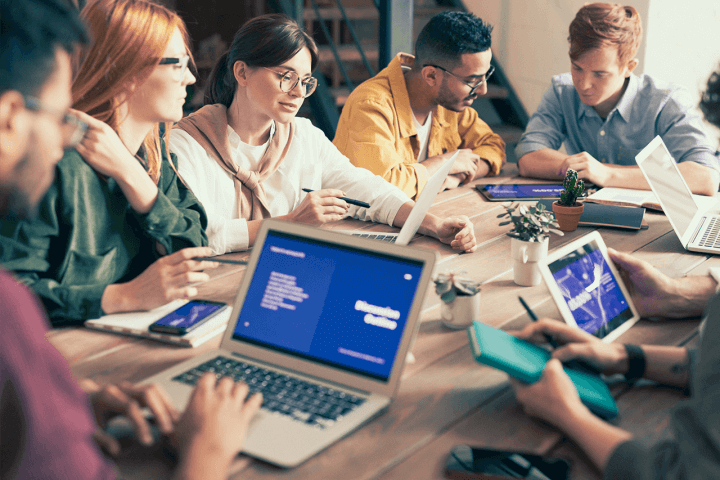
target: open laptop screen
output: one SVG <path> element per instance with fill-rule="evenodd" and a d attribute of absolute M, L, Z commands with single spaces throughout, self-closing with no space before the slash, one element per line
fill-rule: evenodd
<path fill-rule="evenodd" d="M 638 160 L 642 169 L 656 196 L 660 202 L 666 215 L 671 221 L 681 239 L 683 238 L 693 219 L 698 210 L 691 192 L 680 173 L 674 160 L 662 141 L 658 141 L 653 149 L 648 152 L 643 151 L 638 156 L 647 154 L 646 158 Z"/>
<path fill-rule="evenodd" d="M 272 230 L 268 233 L 233 334 L 233 339 L 251 343 L 384 381 L 389 378 L 423 269 L 424 262 L 288 234 Z"/>

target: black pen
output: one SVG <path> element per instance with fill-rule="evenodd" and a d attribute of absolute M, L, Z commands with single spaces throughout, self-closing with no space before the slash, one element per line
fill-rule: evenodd
<path fill-rule="evenodd" d="M 214 262 L 230 264 L 239 265 L 247 265 L 248 261 L 242 260 L 221 259 L 214 257 L 194 257 L 193 260 L 200 261 L 210 261 Z"/>
<path fill-rule="evenodd" d="M 339 198 L 350 204 L 358 206 L 365 208 L 370 208 L 370 204 L 367 203 L 362 201 L 349 198 L 345 197 L 337 197 Z M 309 193 L 313 191 L 312 189 L 302 188 L 303 191 Z"/>
<path fill-rule="evenodd" d="M 587 373 L 600 374 L 601 370 L 585 360 L 571 360 L 563 364 L 572 369 L 583 371 Z M 538 321 L 538 317 L 521 296 L 519 296 L 518 299 L 525 309 L 533 322 Z M 560 346 L 554 338 L 546 333 L 543 333 L 546 341 L 554 350 Z"/>

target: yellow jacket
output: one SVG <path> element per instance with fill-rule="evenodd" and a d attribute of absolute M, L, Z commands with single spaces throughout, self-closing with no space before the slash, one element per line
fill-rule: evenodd
<path fill-rule="evenodd" d="M 374 77 L 362 83 L 352 92 L 343 108 L 333 143 L 355 166 L 363 167 L 384 178 L 401 189 L 411 198 L 415 198 L 429 179 L 427 169 L 417 161 L 420 146 L 413 120 L 409 97 L 401 66 L 412 64 L 414 57 L 400 52 L 383 71 Z M 474 108 L 465 108 L 460 114 L 438 106 L 433 112 L 431 129 L 428 142 L 428 158 L 458 149 L 469 148 L 490 164 L 489 176 L 497 175 L 505 161 L 505 143 L 478 116 Z"/>

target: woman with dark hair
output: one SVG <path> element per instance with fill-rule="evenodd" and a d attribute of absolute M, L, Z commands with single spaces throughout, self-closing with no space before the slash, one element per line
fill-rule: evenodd
<path fill-rule="evenodd" d="M 218 264 L 191 260 L 195 257 L 211 254 L 204 229 L 206 216 L 199 202 L 178 178 L 159 131 L 159 124 L 180 120 L 187 86 L 195 81 L 187 66 L 189 60 L 187 36 L 183 21 L 173 12 L 147 0 L 99 0 L 89 4 L 81 13 L 94 41 L 81 51 L 82 61 L 72 86 L 73 107 L 77 116 L 90 126 L 79 144 L 66 152 L 57 165 L 53 184 L 39 206 L 37 218 L 25 221 L 3 221 L 0 237 L 0 262 L 40 296 L 54 326 L 76 324 L 111 313 L 152 309 L 175 299 L 193 297 L 197 291 L 191 284 L 209 279 L 201 270 Z"/>
<path fill-rule="evenodd" d="M 243 25 L 237 33 L 229 50 L 219 61 L 211 75 L 205 106 L 181 121 L 171 134 L 170 148 L 178 157 L 180 173 L 204 206 L 208 215 L 207 232 L 211 248 L 217 253 L 247 249 L 253 245 L 257 231 L 263 218 L 274 217 L 315 225 L 319 225 L 348 216 L 402 226 L 414 204 L 403 192 L 366 170 L 354 167 L 309 120 L 295 117 L 303 101 L 315 90 L 316 80 L 311 75 L 318 62 L 317 48 L 313 40 L 289 17 L 273 14 L 255 18 Z M 475 251 L 476 243 L 472 224 L 467 217 L 459 216 L 441 220 L 428 213 L 420 229 L 421 233 L 431 235 L 461 251 Z M 350 206 L 342 200 L 346 196 L 370 203 L 370 208 Z M 314 191 L 305 195 L 303 188 Z"/>

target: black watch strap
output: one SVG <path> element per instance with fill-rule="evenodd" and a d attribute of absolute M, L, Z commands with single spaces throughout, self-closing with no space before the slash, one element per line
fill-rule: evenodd
<path fill-rule="evenodd" d="M 644 376 L 646 365 L 646 359 L 643 350 L 639 345 L 629 344 L 624 344 L 628 357 L 628 370 L 624 375 L 627 381 L 636 381 Z"/>

